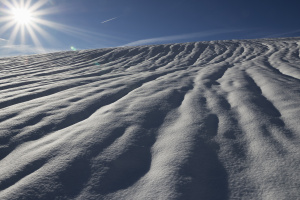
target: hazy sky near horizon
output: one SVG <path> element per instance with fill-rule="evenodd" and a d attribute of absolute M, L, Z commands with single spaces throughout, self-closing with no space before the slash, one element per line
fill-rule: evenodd
<path fill-rule="evenodd" d="M 13 24 L 7 17 L 12 15 L 10 10 L 16 5 L 21 7 L 22 0 L 2 0 L 0 4 L 0 56 L 38 53 L 63 50 L 78 49 L 89 49 L 130 45 L 140 45 L 185 42 L 232 39 L 248 39 L 272 37 L 295 37 L 300 36 L 300 1 L 282 0 L 255 0 L 249 1 L 231 0 L 113 0 L 23 0 L 24 4 L 29 3 L 28 8 L 34 10 L 31 14 L 35 20 L 28 22 L 26 26 L 17 28 L 18 23 Z"/>

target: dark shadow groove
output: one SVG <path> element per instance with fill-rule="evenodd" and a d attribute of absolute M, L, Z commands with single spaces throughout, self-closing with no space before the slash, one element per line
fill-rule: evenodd
<path fill-rule="evenodd" d="M 17 87 L 21 87 L 27 85 L 33 84 L 38 82 L 40 81 L 26 81 L 28 82 L 24 82 L 13 84 L 2 86 L 0 86 L 0 90 L 4 90 L 13 88 Z"/>
<path fill-rule="evenodd" d="M 98 184 L 93 186 L 93 191 L 104 195 L 115 192 L 119 190 L 125 189 L 131 186 L 147 173 L 150 169 L 152 158 L 151 149 L 156 140 L 156 131 L 162 126 L 169 111 L 171 109 L 179 107 L 183 100 L 185 91 L 179 92 L 175 90 L 164 100 L 169 103 L 170 108 L 165 110 L 159 107 L 160 105 L 152 110 L 151 110 L 144 115 L 141 124 L 142 128 L 136 131 L 133 138 L 131 138 L 131 142 L 134 141 L 134 143 L 128 146 L 126 150 L 120 156 L 113 160 L 109 162 L 104 162 L 101 164 L 103 168 L 107 168 L 108 169 L 104 175 L 98 180 Z"/>
<path fill-rule="evenodd" d="M 268 62 L 270 61 L 266 59 L 263 63 L 264 67 L 265 66 L 273 72 L 278 75 L 279 75 L 288 80 L 295 81 L 299 84 L 300 82 L 300 80 L 292 76 L 282 73 L 280 70 L 270 64 L 272 63 Z"/>
<path fill-rule="evenodd" d="M 280 117 L 282 116 L 280 112 L 273 104 L 273 103 L 268 100 L 263 94 L 260 88 L 250 76 L 246 75 L 245 78 L 247 81 L 249 85 L 248 87 L 249 91 L 255 92 L 254 93 L 254 95 L 249 99 L 253 104 L 258 106 L 264 114 L 269 115 L 267 116 L 271 117 L 270 122 L 275 125 L 280 127 L 284 127 L 286 125 L 285 124 Z M 284 133 L 287 138 L 291 138 L 294 137 L 293 133 L 288 130 L 285 130 Z"/>
<path fill-rule="evenodd" d="M 28 164 L 22 169 L 18 171 L 14 174 L 12 174 L 6 179 L 1 181 L 0 184 L 0 191 L 6 189 L 11 186 L 13 185 L 25 177 L 29 175 L 34 172 L 40 168 L 46 163 L 46 159 L 42 158 L 44 159 L 36 160 Z"/>
<path fill-rule="evenodd" d="M 185 166 L 181 169 L 181 173 L 185 176 L 191 177 L 191 182 L 178 189 L 181 194 L 181 199 L 200 200 L 198 199 L 209 200 L 226 200 L 229 198 L 229 194 L 228 175 L 223 165 L 219 159 L 216 151 L 214 145 L 208 143 L 200 140 L 195 141 L 195 147 L 189 160 L 186 162 Z"/>
<path fill-rule="evenodd" d="M 281 113 L 277 109 L 265 96 L 264 97 L 260 88 L 250 76 L 246 75 L 245 78 L 249 85 L 248 87 L 249 91 L 251 91 L 255 93 L 251 99 L 249 100 L 252 102 L 259 107 L 260 107 L 261 110 L 268 115 L 274 117 L 281 117 Z"/>
<path fill-rule="evenodd" d="M 90 160 L 86 158 L 82 157 L 78 157 L 71 162 L 70 162 L 66 168 L 60 173 L 58 178 L 60 183 L 62 184 L 64 196 L 68 196 L 68 198 L 73 198 L 79 194 L 84 186 L 90 178 L 91 174 Z M 55 196 L 59 195 L 54 190 Z"/>
<path fill-rule="evenodd" d="M 11 106 L 17 104 L 26 102 L 31 100 L 40 98 L 54 94 L 62 91 L 76 87 L 85 85 L 91 83 L 91 81 L 84 81 L 86 82 L 75 83 L 67 85 L 54 87 L 54 88 L 47 89 L 41 92 L 39 92 L 22 96 L 14 98 L 14 99 L 7 100 L 0 103 L 0 109 L 3 108 Z"/>

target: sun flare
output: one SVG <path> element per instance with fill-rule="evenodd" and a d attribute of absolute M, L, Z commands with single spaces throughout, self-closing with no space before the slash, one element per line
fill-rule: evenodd
<path fill-rule="evenodd" d="M 23 25 L 24 24 L 29 24 L 31 21 L 32 17 L 32 13 L 28 9 L 24 8 L 14 8 L 13 10 L 12 8 L 12 13 L 15 21 L 19 24 Z"/>
<path fill-rule="evenodd" d="M 75 27 L 70 26 L 47 20 L 49 16 L 55 13 L 61 12 L 61 8 L 55 4 L 53 0 L 0 0 L 0 36 L 6 41 L 6 45 L 9 46 L 31 47 L 33 45 L 43 53 L 44 49 L 43 45 L 48 44 L 58 44 L 57 38 L 50 34 L 53 33 L 51 29 L 61 32 L 68 35 L 73 36 L 80 38 L 94 38 L 94 36 L 104 36 L 100 34 Z M 70 50 L 76 50 L 73 46 Z M 47 31 L 44 29 L 46 27 Z"/>
<path fill-rule="evenodd" d="M 43 49 L 42 44 L 40 40 L 40 35 L 44 38 L 49 41 L 54 41 L 54 38 L 47 32 L 41 26 L 50 26 L 53 28 L 53 23 L 44 19 L 44 16 L 49 14 L 55 12 L 54 9 L 46 8 L 48 0 L 40 0 L 36 1 L 28 0 L 0 0 L 0 24 L 1 22 L 0 30 L 0 34 L 4 34 L 5 32 L 9 32 L 10 37 L 7 41 L 12 45 L 17 44 L 25 45 L 32 41 L 36 47 Z"/>

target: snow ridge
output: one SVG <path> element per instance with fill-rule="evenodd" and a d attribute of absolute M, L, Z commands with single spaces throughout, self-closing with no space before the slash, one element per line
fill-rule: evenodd
<path fill-rule="evenodd" d="M 132 47 L 124 47 L 6 58 L 0 58 L 0 170 L 0 199 L 209 199 L 213 200 L 234 199 L 300 199 L 300 172 L 300 135 L 300 57 L 299 38 L 219 41 Z"/>

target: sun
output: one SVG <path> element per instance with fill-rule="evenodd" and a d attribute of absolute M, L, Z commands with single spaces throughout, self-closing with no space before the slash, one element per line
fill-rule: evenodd
<path fill-rule="evenodd" d="M 25 8 L 14 8 L 10 11 L 12 11 L 12 16 L 13 14 L 14 19 L 16 22 L 17 23 L 21 25 L 25 25 L 31 23 L 32 21 L 32 14 L 30 10 Z"/>
<path fill-rule="evenodd" d="M 47 20 L 52 17 L 48 16 L 62 11 L 61 7 L 56 3 L 52 0 L 0 0 L 0 36 L 6 41 L 6 45 L 9 46 L 31 47 L 33 45 L 43 53 L 44 49 L 43 44 L 54 45 L 60 45 L 56 37 L 52 36 L 51 33 L 56 33 L 51 31 L 53 30 L 63 32 L 61 33 L 80 38 L 84 37 L 87 38 L 92 36 L 90 35 L 99 35 L 96 33 L 75 27 L 70 26 Z M 76 50 L 73 46 L 70 50 Z M 3 37 L 4 34 L 7 37 Z M 47 31 L 44 29 L 46 27 Z"/>
<path fill-rule="evenodd" d="M 41 40 L 40 42 L 41 36 L 44 40 L 42 41 L 54 41 L 55 39 L 47 32 L 43 28 L 43 26 L 47 26 L 52 28 L 56 28 L 55 27 L 52 22 L 46 20 L 44 15 L 52 14 L 56 12 L 52 7 L 47 6 L 49 1 L 47 0 L 0 0 L 0 35 L 6 33 L 4 32 L 9 32 L 10 37 L 6 40 L 9 41 L 9 45 L 27 45 L 32 41 L 37 48 L 43 49 Z"/>

